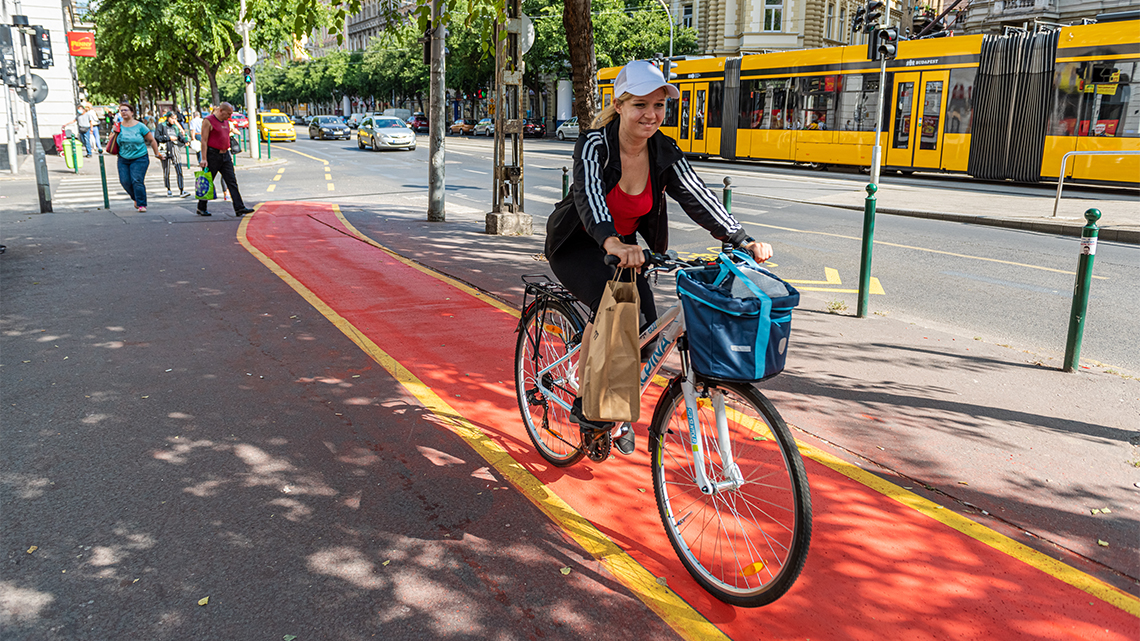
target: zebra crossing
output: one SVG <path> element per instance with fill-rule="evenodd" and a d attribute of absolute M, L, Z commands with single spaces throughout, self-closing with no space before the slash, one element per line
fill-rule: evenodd
<path fill-rule="evenodd" d="M 52 194 L 52 203 L 54 209 L 90 209 L 103 207 L 103 195 L 101 178 L 97 176 L 75 176 L 62 178 Z M 132 201 L 115 178 L 108 174 L 107 185 L 109 200 L 112 209 L 132 206 Z M 160 198 L 166 200 L 166 191 L 160 171 L 156 177 L 149 174 L 144 182 L 147 190 L 148 200 L 152 202 Z M 193 176 L 191 175 L 185 182 L 188 192 L 193 190 Z M 170 183 L 176 187 L 173 175 Z M 193 202 L 192 194 L 186 200 Z"/>

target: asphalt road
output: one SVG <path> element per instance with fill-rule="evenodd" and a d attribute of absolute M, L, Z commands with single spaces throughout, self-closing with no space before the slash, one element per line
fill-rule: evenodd
<path fill-rule="evenodd" d="M 876 222 L 873 272 L 884 292 L 871 298 L 870 310 L 974 338 L 1029 351 L 1049 365 L 1058 367 L 1064 354 L 1077 258 L 1072 238 L 1022 231 L 880 214 Z M 718 187 L 726 174 L 733 178 L 733 212 L 755 236 L 774 244 L 774 270 L 810 293 L 855 313 L 863 220 L 860 212 L 784 200 L 851 188 L 867 179 L 858 173 L 820 172 L 803 168 L 710 161 L 694 163 L 708 184 Z M 242 177 L 248 199 L 305 199 L 364 204 L 390 198 L 401 204 L 426 204 L 427 138 L 421 135 L 416 151 L 359 151 L 355 141 L 300 141 L 273 146 L 275 157 L 290 159 L 285 167 L 248 170 Z M 1096 257 L 1094 281 L 1085 328 L 1082 356 L 1134 374 L 1140 373 L 1140 300 L 1133 294 L 1140 277 L 1140 246 L 1102 241 Z M 455 215 L 478 215 L 490 210 L 491 139 L 447 137 L 447 208 Z M 524 147 L 526 208 L 539 228 L 561 195 L 561 168 L 571 163 L 572 142 L 527 140 Z M 1049 195 L 1049 189 L 938 178 L 884 176 L 880 200 L 888 198 L 891 185 L 940 183 L 972 196 L 999 193 Z M 674 203 L 671 244 L 677 250 L 701 254 L 717 244 L 703 231 L 687 221 Z"/>

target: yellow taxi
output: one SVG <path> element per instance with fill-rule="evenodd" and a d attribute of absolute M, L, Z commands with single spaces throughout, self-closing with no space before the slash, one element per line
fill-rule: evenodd
<path fill-rule="evenodd" d="M 296 142 L 296 134 L 294 126 L 290 118 L 275 108 L 269 112 L 261 112 L 257 114 L 257 128 L 259 139 L 263 141 L 283 141 Z"/>

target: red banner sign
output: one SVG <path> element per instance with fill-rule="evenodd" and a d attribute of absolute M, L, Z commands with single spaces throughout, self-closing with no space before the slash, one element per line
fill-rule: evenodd
<path fill-rule="evenodd" d="M 88 32 L 67 32 L 67 36 L 70 55 L 84 57 L 96 57 L 96 46 L 94 33 Z"/>

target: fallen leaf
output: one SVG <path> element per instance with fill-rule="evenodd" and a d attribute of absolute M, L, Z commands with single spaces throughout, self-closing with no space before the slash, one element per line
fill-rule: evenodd
<path fill-rule="evenodd" d="M 284 635 L 283 637 L 283 641 L 294 641 L 297 637 L 294 635 Z"/>
<path fill-rule="evenodd" d="M 569 567 L 564 567 L 559 570 L 563 575 L 567 575 L 571 573 L 572 569 Z"/>
<path fill-rule="evenodd" d="M 1099 540 L 1097 542 L 1099 546 L 1105 547 L 1109 547 L 1109 543 L 1105 541 L 1097 539 Z"/>
<path fill-rule="evenodd" d="M 667 585 L 667 581 L 665 577 L 658 577 L 657 576 L 656 581 L 659 585 L 665 586 Z"/>
<path fill-rule="evenodd" d="M 1106 507 L 1107 508 L 1101 508 L 1101 512 L 1107 514 L 1112 513 L 1110 509 Z"/>
<path fill-rule="evenodd" d="M 208 596 L 201 599 L 197 602 L 199 606 L 203 606 L 207 605 L 209 601 L 209 597 Z"/>
<path fill-rule="evenodd" d="M 962 481 L 958 481 L 958 484 L 964 485 L 968 485 L 968 482 Z"/>
<path fill-rule="evenodd" d="M 637 488 L 639 492 L 643 493 L 647 491 L 643 488 Z"/>
<path fill-rule="evenodd" d="M 1095 509 L 1091 509 L 1091 514 L 1095 515 L 1101 513 L 1101 510 L 1097 509 L 1093 508 Z"/>
<path fill-rule="evenodd" d="M 391 562 L 389 558 L 388 560 L 383 561 L 381 565 L 386 566 Z"/>
<path fill-rule="evenodd" d="M 35 552 L 38 548 L 38 546 L 32 545 L 27 551 L 28 554 L 31 554 Z"/>

